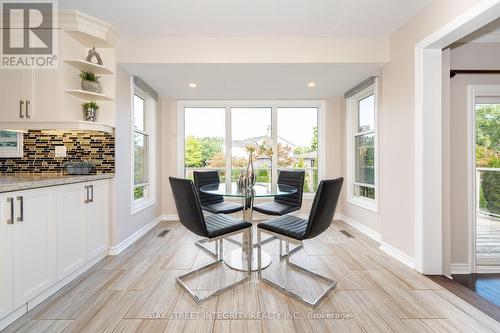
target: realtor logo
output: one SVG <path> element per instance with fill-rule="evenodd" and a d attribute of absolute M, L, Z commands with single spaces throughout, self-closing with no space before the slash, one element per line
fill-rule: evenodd
<path fill-rule="evenodd" d="M 4 1 L 2 4 L 2 51 L 1 68 L 55 68 L 57 57 L 55 53 L 56 30 L 54 29 L 55 25 L 56 17 L 54 13 L 54 1 L 43 1 L 20 2 Z"/>

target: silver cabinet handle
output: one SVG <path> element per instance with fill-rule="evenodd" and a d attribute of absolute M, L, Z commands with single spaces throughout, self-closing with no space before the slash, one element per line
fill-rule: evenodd
<path fill-rule="evenodd" d="M 14 224 L 14 199 L 12 198 L 7 198 L 7 202 L 10 203 L 10 219 L 7 220 L 7 224 Z"/>
<path fill-rule="evenodd" d="M 20 203 L 20 215 L 17 219 L 18 222 L 23 222 L 24 220 L 24 198 L 23 196 L 19 196 L 16 198 Z"/>
<path fill-rule="evenodd" d="M 29 112 L 30 101 L 28 100 L 26 100 L 26 118 L 29 119 L 31 118 L 31 116 Z"/>
<path fill-rule="evenodd" d="M 92 185 L 90 185 L 91 192 L 91 196 L 90 201 L 91 203 L 94 202 L 94 186 Z"/>
<path fill-rule="evenodd" d="M 19 109 L 19 116 L 20 118 L 24 118 L 23 109 L 24 103 L 25 102 L 21 100 L 20 102 Z"/>
<path fill-rule="evenodd" d="M 84 203 L 87 204 L 90 202 L 89 195 L 89 186 L 87 186 L 89 185 L 85 186 L 86 192 L 86 201 L 85 199 Z"/>

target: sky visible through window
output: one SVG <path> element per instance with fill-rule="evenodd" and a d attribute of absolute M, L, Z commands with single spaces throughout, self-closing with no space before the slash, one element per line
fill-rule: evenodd
<path fill-rule="evenodd" d="M 278 108 L 278 132 L 281 137 L 298 146 L 310 146 L 313 135 L 313 129 L 317 124 L 317 108 Z M 199 137 L 223 137 L 225 133 L 225 108 L 186 108 L 185 117 L 185 135 Z M 266 134 L 265 130 L 271 124 L 270 112 L 259 112 L 264 108 L 246 109 L 238 108 L 233 117 L 238 119 L 238 121 L 232 121 L 233 126 L 232 131 L 233 139 L 239 140 Z M 255 129 L 259 129 L 258 133 Z"/>

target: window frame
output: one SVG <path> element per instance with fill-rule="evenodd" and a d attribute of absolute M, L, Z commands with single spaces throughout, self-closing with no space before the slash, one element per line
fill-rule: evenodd
<path fill-rule="evenodd" d="M 153 205 L 156 203 L 156 102 L 153 97 L 152 97 L 135 84 L 132 78 L 132 83 L 130 129 L 130 133 L 131 137 L 130 141 L 131 147 L 131 189 L 130 193 L 131 207 L 131 216 Z M 148 164 L 148 169 L 147 182 L 141 184 L 135 185 L 135 161 L 134 138 L 136 132 L 147 136 Z M 134 118 L 134 96 L 136 95 L 144 100 L 144 131 L 135 129 Z M 135 187 L 144 186 L 145 184 L 148 188 L 148 196 L 137 200 L 135 199 L 134 195 Z"/>
<path fill-rule="evenodd" d="M 371 211 L 377 213 L 379 212 L 379 156 L 378 133 L 378 121 L 379 99 L 378 79 L 376 77 L 374 83 L 360 91 L 354 95 L 346 98 L 346 152 L 347 157 L 346 161 L 347 195 L 347 202 L 360 207 Z M 374 185 L 356 182 L 355 178 L 356 172 L 356 160 L 355 141 L 357 137 L 366 135 L 373 134 L 374 138 Z M 372 95 L 374 96 L 374 127 L 372 131 L 359 131 L 359 125 L 358 121 L 359 113 L 359 102 Z M 373 199 L 354 195 L 354 186 L 363 186 L 375 188 L 375 198 Z"/>
<path fill-rule="evenodd" d="M 178 134 L 177 139 L 178 147 L 177 145 L 178 176 L 184 179 L 185 175 L 184 157 L 185 159 L 185 108 L 225 108 L 225 137 L 226 159 L 226 174 L 231 168 L 231 156 L 227 153 L 231 151 L 232 136 L 231 127 L 231 108 L 262 108 L 266 107 L 271 108 L 271 130 L 273 142 L 273 152 L 276 152 L 277 126 L 277 108 L 317 108 L 318 146 L 318 183 L 325 178 L 326 155 L 325 152 L 325 116 L 326 104 L 324 100 L 266 100 L 246 101 L 240 100 L 236 101 L 226 100 L 215 101 L 187 100 L 179 100 L 177 103 L 177 126 Z M 273 153 L 272 174 L 272 178 L 273 184 L 277 181 L 278 169 L 276 161 L 277 156 Z M 304 198 L 314 198 L 315 192 L 304 193 Z M 226 183 L 230 183 L 230 177 L 226 177 Z"/>

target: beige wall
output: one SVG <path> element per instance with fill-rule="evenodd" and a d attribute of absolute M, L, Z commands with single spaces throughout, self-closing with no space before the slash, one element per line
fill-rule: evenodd
<path fill-rule="evenodd" d="M 434 2 L 411 19 L 391 36 L 390 62 L 383 67 L 381 96 L 382 102 L 379 114 L 380 150 L 380 208 L 382 241 L 394 247 L 411 257 L 415 257 L 415 201 L 414 137 L 415 115 L 414 111 L 415 93 L 415 45 L 421 40 L 443 26 L 481 1 L 477 0 L 439 0 Z"/>
<path fill-rule="evenodd" d="M 168 180 L 168 176 L 178 176 L 177 165 L 177 102 L 174 100 L 167 100 L 165 99 L 161 101 L 162 107 L 161 137 L 162 155 L 162 174 L 161 178 L 162 198 L 162 215 L 175 215 L 176 212 L 170 187 Z M 341 117 L 341 99 L 326 99 L 326 108 L 325 121 L 326 119 L 325 132 L 326 141 L 325 154 L 326 161 L 325 174 L 325 178 L 334 178 L 342 176 L 342 151 L 341 136 L 343 124 Z M 312 198 L 304 198 L 303 206 L 299 214 L 308 214 L 312 202 Z M 337 213 L 340 213 L 341 205 L 338 206 Z"/>
<path fill-rule="evenodd" d="M 470 261 L 468 250 L 469 243 L 468 224 L 469 211 L 468 194 L 471 190 L 468 186 L 468 132 L 468 85 L 475 84 L 500 84 L 500 75 L 456 75 L 451 81 L 450 107 L 451 111 L 450 122 L 450 136 L 451 182 L 451 264 L 464 264 Z M 500 69 L 500 43 L 471 43 L 457 46 L 451 49 L 451 69 Z"/>
<path fill-rule="evenodd" d="M 129 237 L 141 228 L 159 216 L 161 211 L 160 207 L 162 200 L 160 186 L 156 187 L 156 204 L 145 209 L 131 216 L 131 199 L 132 188 L 131 181 L 132 163 L 131 165 L 132 155 L 130 146 L 131 138 L 131 119 L 132 115 L 131 96 L 132 92 L 131 87 L 131 78 L 129 74 L 118 65 L 116 76 L 116 145 L 115 149 L 116 167 L 115 177 L 111 191 L 112 195 L 111 230 L 111 246 L 115 246 Z M 160 180 L 160 166 L 162 151 L 160 138 L 161 129 L 160 127 L 162 115 L 160 103 L 157 105 L 157 124 L 156 135 L 157 133 L 156 150 L 156 177 Z"/>

